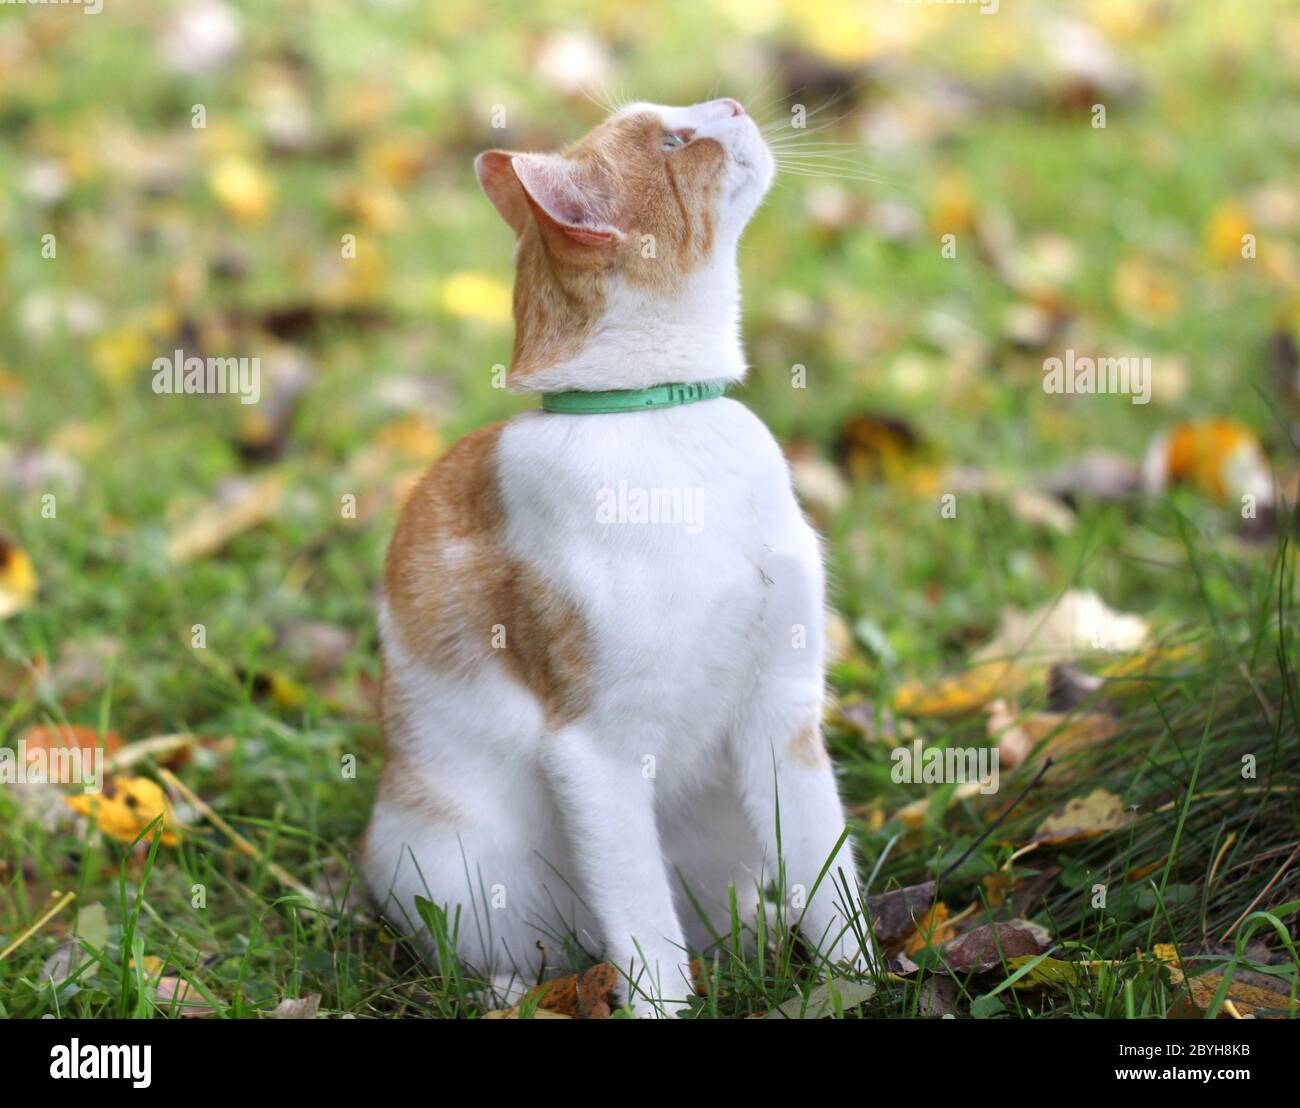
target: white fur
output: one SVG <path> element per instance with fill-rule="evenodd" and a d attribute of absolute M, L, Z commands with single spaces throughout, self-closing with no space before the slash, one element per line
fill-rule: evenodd
<path fill-rule="evenodd" d="M 820 720 L 823 697 L 824 582 L 818 540 L 798 508 L 781 450 L 760 420 L 734 399 L 720 399 L 674 408 L 618 415 L 576 416 L 530 412 L 511 421 L 500 438 L 498 474 L 508 520 L 505 544 L 579 610 L 589 637 L 591 696 L 588 710 L 572 724 L 548 729 L 542 706 L 495 660 L 468 676 L 432 672 L 402 649 L 385 614 L 381 626 L 387 672 L 387 694 L 413 725 L 430 787 L 456 800 L 455 825 L 427 826 L 380 800 L 369 837 L 367 880 L 395 918 L 415 922 L 414 895 L 463 908 L 458 954 L 514 994 L 537 979 L 542 940 L 552 969 L 563 961 L 559 938 L 572 930 L 589 952 L 612 960 L 630 979 L 632 1003 L 639 1013 L 674 1012 L 691 992 L 686 958 L 711 940 L 683 886 L 703 905 L 716 932 L 728 930 L 728 885 L 733 883 L 751 923 L 761 888 L 777 878 L 777 798 L 787 889 L 795 919 L 846 826 L 829 760 L 792 756 L 789 744 L 802 727 Z M 615 300 L 597 342 L 563 371 L 598 389 L 743 374 L 733 242 L 684 303 L 656 305 Z M 833 875 L 854 876 L 853 851 L 845 844 L 803 915 L 803 936 L 832 958 L 863 964 Z M 703 511 L 697 520 L 613 521 L 601 515 L 602 495 L 622 482 L 630 489 L 692 491 Z M 729 190 L 725 224 L 737 236 L 771 179 L 769 169 Z"/>

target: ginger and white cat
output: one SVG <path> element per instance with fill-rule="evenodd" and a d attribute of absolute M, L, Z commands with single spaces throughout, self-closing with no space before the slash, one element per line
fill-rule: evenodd
<path fill-rule="evenodd" d="M 417 926 L 416 895 L 459 913 L 458 955 L 510 996 L 535 983 L 542 968 L 560 968 L 566 933 L 622 970 L 637 1014 L 676 1013 L 692 992 L 688 956 L 728 930 L 730 884 L 752 922 L 763 887 L 776 880 L 778 809 L 786 892 L 806 899 L 829 862 L 828 874 L 802 909 L 802 937 L 829 958 L 864 967 L 853 850 L 842 834 L 846 823 L 820 730 L 824 693 L 824 585 L 819 540 L 801 515 L 782 453 L 767 428 L 742 403 L 722 397 L 613 415 L 530 412 L 471 434 L 452 447 L 410 495 L 388 553 L 381 623 L 384 660 L 383 718 L 388 756 L 363 851 L 366 882 L 399 927 Z M 511 389 L 528 392 L 639 390 L 663 384 L 742 380 L 746 367 L 739 337 L 738 238 L 773 180 L 774 160 L 755 123 L 733 99 L 682 107 L 633 103 L 560 154 L 483 153 L 475 163 L 484 191 L 517 236 Z M 629 502 L 695 506 L 695 513 L 618 510 Z"/>

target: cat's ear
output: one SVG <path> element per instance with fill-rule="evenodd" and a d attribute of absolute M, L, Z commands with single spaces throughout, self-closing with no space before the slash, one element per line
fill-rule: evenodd
<path fill-rule="evenodd" d="M 529 218 L 534 219 L 550 245 L 564 253 L 581 252 L 583 248 L 612 246 L 621 241 L 624 234 L 603 219 L 602 204 L 598 192 L 578 179 L 578 167 L 569 160 L 551 155 L 513 154 L 503 151 L 488 151 L 478 156 L 475 164 L 480 183 L 498 211 L 517 234 L 521 234 Z"/>
<path fill-rule="evenodd" d="M 500 150 L 490 150 L 479 154 L 475 160 L 475 170 L 483 191 L 516 235 L 521 235 L 532 215 L 524 189 L 511 163 L 517 155 L 511 152 Z"/>

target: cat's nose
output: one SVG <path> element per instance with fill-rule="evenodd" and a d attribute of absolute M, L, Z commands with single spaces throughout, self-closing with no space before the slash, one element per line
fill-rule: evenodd
<path fill-rule="evenodd" d="M 722 98 L 719 102 L 724 108 L 728 109 L 729 113 L 733 117 L 745 115 L 743 107 L 738 101 L 730 98 Z"/>

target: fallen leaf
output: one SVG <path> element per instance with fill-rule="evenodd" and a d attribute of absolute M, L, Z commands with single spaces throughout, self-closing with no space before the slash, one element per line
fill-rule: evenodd
<path fill-rule="evenodd" d="M 187 734 L 153 736 L 147 739 L 134 741 L 110 753 L 107 757 L 105 767 L 108 772 L 116 774 L 141 761 L 148 759 L 158 764 L 175 768 L 184 764 L 198 741 L 195 736 Z"/>
<path fill-rule="evenodd" d="M 284 489 L 283 479 L 276 474 L 241 486 L 233 497 L 217 499 L 206 505 L 188 522 L 172 534 L 167 543 L 167 555 L 173 563 L 180 564 L 217 553 L 236 537 L 267 520 L 280 504 Z"/>
<path fill-rule="evenodd" d="M 928 682 L 916 680 L 905 682 L 896 690 L 893 700 L 893 709 L 901 715 L 924 717 L 961 715 L 976 711 L 1000 696 L 1014 695 L 1025 683 L 1025 675 L 1016 665 L 1000 663 L 976 665 L 956 675 Z"/>
<path fill-rule="evenodd" d="M 1149 633 L 1147 624 L 1141 617 L 1111 610 L 1096 593 L 1086 590 L 1068 590 L 1058 598 L 1028 612 L 1011 609 L 1004 610 L 998 632 L 972 656 L 976 662 L 1015 658 L 1023 665 L 1035 664 L 1044 667 L 1070 660 L 1087 651 L 1131 652 L 1142 646 Z"/>
<path fill-rule="evenodd" d="M 1243 208 L 1235 202 L 1229 200 L 1215 209 L 1205 224 L 1204 239 L 1207 252 L 1212 260 L 1219 264 L 1226 264 L 1243 260 L 1246 236 L 1251 233 L 1252 227 L 1249 217 Z"/>
<path fill-rule="evenodd" d="M 1122 799 L 1100 787 L 1086 796 L 1071 799 L 1062 810 L 1049 816 L 1040 826 L 1030 842 L 1049 845 L 1059 845 L 1097 837 L 1123 827 L 1132 822 L 1135 816 L 1124 809 Z"/>
<path fill-rule="evenodd" d="M 266 1018 L 279 1020 L 316 1019 L 321 999 L 320 994 L 312 994 L 299 998 L 285 998 L 281 1000 L 275 1009 L 265 1013 Z"/>
<path fill-rule="evenodd" d="M 522 1019 L 521 1006 L 517 1004 L 509 1008 L 489 1011 L 483 1014 L 482 1019 Z M 542 1008 L 536 1008 L 530 1018 L 535 1019 L 571 1019 L 575 1017 Z"/>
<path fill-rule="evenodd" d="M 794 1019 L 815 1020 L 829 1017 L 858 1008 L 875 994 L 877 988 L 871 983 L 846 980 L 824 982 L 816 986 L 805 996 L 797 995 L 766 1013 L 764 1019 Z"/>
<path fill-rule="evenodd" d="M 917 917 L 922 916 L 927 912 L 934 899 L 936 889 L 935 882 L 930 881 L 868 897 L 866 907 L 872 922 L 872 931 L 877 940 L 883 944 L 891 944 L 903 938 L 913 930 Z"/>
<path fill-rule="evenodd" d="M 240 683 L 249 683 L 252 697 L 257 700 L 267 700 L 279 707 L 294 712 L 305 704 L 307 693 L 304 687 L 287 676 L 272 670 L 261 670 L 251 673 L 241 668 L 236 668 L 235 673 Z"/>
<path fill-rule="evenodd" d="M 1013 983 L 1012 987 L 1019 990 L 1025 989 L 1050 988 L 1062 991 L 1083 986 L 1098 973 L 1101 968 L 1112 963 L 1093 961 L 1073 962 L 1050 957 L 1037 958 L 1033 955 L 1022 955 L 1006 959 L 1008 968 L 1012 973 L 1031 963 L 1034 967 Z"/>
<path fill-rule="evenodd" d="M 133 376 L 143 372 L 150 362 L 155 349 L 147 332 L 136 325 L 127 325 L 108 332 L 96 338 L 91 345 L 90 354 L 91 364 L 98 376 L 114 390 L 122 390 L 129 384 Z"/>
<path fill-rule="evenodd" d="M 836 461 L 852 481 L 883 480 L 900 485 L 919 468 L 926 468 L 932 452 L 913 426 L 903 418 L 869 412 L 852 416 L 840 427 L 835 446 Z"/>
<path fill-rule="evenodd" d="M 1038 712 L 1017 716 L 1001 699 L 989 705 L 987 724 L 988 736 L 997 742 L 1000 764 L 1008 769 L 1018 766 L 1035 750 L 1058 758 L 1083 747 L 1100 744 L 1114 736 L 1118 729 L 1117 723 L 1109 716 L 1097 713 L 1064 714 L 1053 712 Z"/>
<path fill-rule="evenodd" d="M 1190 486 L 1221 503 L 1237 502 L 1248 496 L 1253 497 L 1258 511 L 1272 504 L 1274 487 L 1268 458 L 1254 432 L 1242 424 L 1224 417 L 1215 417 L 1179 424 L 1155 438 L 1148 449 L 1143 465 L 1143 481 L 1150 492 L 1160 493 L 1175 485 Z"/>
<path fill-rule="evenodd" d="M 508 325 L 512 317 L 512 295 L 510 286 L 488 275 L 472 271 L 460 271 L 451 275 L 443 286 L 442 295 L 442 307 L 450 314 L 459 318 L 500 326 Z"/>
<path fill-rule="evenodd" d="M 5 619 L 29 607 L 37 594 L 39 582 L 30 558 L 23 550 L 0 537 L 0 620 Z"/>
<path fill-rule="evenodd" d="M 209 174 L 209 187 L 220 206 L 241 224 L 260 224 L 269 217 L 275 201 L 275 182 L 267 173 L 248 159 L 232 154 L 224 157 L 215 164 Z"/>
<path fill-rule="evenodd" d="M 939 946 L 955 937 L 956 933 L 955 925 L 948 921 L 949 910 L 944 902 L 937 902 L 916 922 L 913 933 L 904 943 L 903 952 L 909 955 L 914 955 L 927 946 Z"/>
<path fill-rule="evenodd" d="M 1183 300 L 1179 285 L 1171 275 L 1173 268 L 1139 256 L 1124 260 L 1117 268 L 1112 283 L 1112 295 L 1119 308 L 1128 315 L 1140 321 L 1151 324 L 1164 323 L 1178 311 Z"/>
<path fill-rule="evenodd" d="M 1217 1018 L 1233 1018 L 1233 1008 L 1239 1017 L 1253 1016 L 1258 1010 L 1278 1010 L 1294 1018 L 1300 1011 L 1288 994 L 1239 981 L 1234 977 L 1228 987 L 1224 1003 Z M 1186 979 L 1180 968 L 1171 968 L 1171 978 L 1174 985 L 1186 984 L 1192 1002 L 1203 1014 L 1211 1009 L 1224 977 L 1222 972 L 1213 971 Z"/>
<path fill-rule="evenodd" d="M 171 808 L 161 788 L 154 782 L 146 778 L 117 777 L 108 779 L 101 794 L 81 794 L 64 798 L 66 804 L 75 811 L 95 820 L 104 833 L 119 841 L 131 844 L 159 815 L 163 817 L 161 838 L 164 845 L 176 845 L 179 841 Z"/>
<path fill-rule="evenodd" d="M 55 725 L 30 727 L 20 736 L 28 752 L 34 751 L 80 750 L 90 757 L 101 746 L 100 734 L 97 728 L 84 725 L 62 723 Z M 106 756 L 110 757 L 123 746 L 122 738 L 113 731 L 103 733 L 102 746 Z"/>
<path fill-rule="evenodd" d="M 607 1019 L 612 1011 L 611 1001 L 616 997 L 620 980 L 617 968 L 607 963 L 599 963 L 582 973 L 558 977 L 542 983 L 530 992 L 529 998 L 541 997 L 540 1009 L 577 1019 Z"/>
<path fill-rule="evenodd" d="M 982 972 L 1002 965 L 1004 960 L 1026 955 L 1038 955 L 1046 944 L 1024 920 L 981 925 L 937 948 L 946 971 L 959 973 Z M 941 967 L 937 964 L 933 970 L 938 971 Z"/>
<path fill-rule="evenodd" d="M 951 978 L 941 974 L 930 974 L 920 985 L 917 998 L 919 1015 L 931 1018 L 949 1016 L 955 1011 L 960 993 L 959 985 Z"/>
<path fill-rule="evenodd" d="M 175 976 L 164 976 L 159 979 L 156 986 L 156 998 L 162 1009 L 169 1014 L 182 1018 L 200 1018 L 215 1015 L 215 1009 L 187 981 Z"/>

